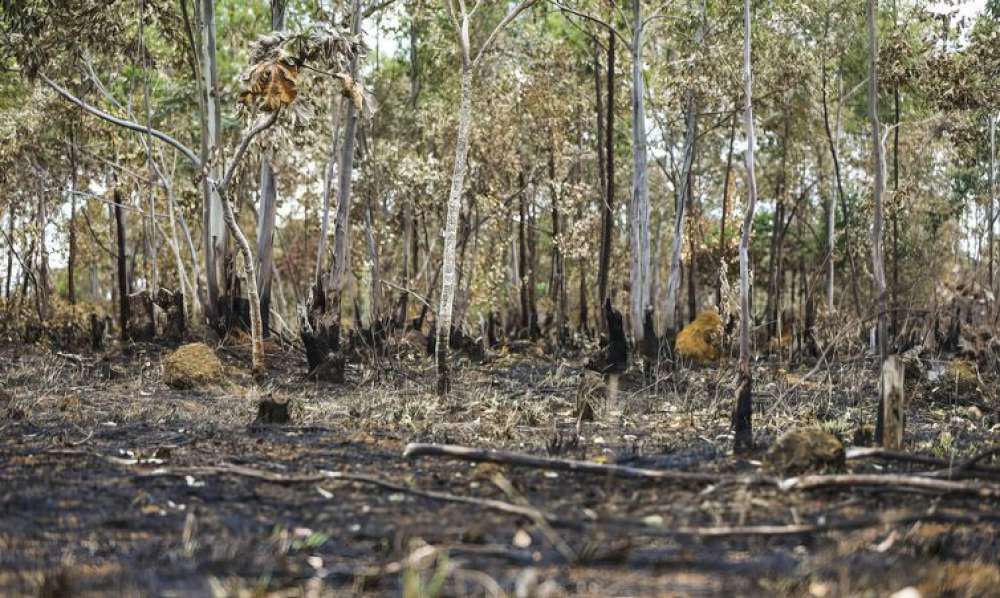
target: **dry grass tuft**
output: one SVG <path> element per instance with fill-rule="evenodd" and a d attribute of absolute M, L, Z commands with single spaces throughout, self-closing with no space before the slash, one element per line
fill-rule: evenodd
<path fill-rule="evenodd" d="M 707 310 L 700 313 L 694 321 L 689 324 L 678 334 L 676 342 L 676 350 L 681 357 L 703 363 L 717 360 L 719 356 L 719 344 L 722 338 L 723 330 L 723 323 L 718 313 L 713 310 Z"/>
<path fill-rule="evenodd" d="M 172 388 L 179 389 L 193 389 L 216 385 L 221 385 L 224 381 L 224 375 L 220 361 L 212 349 L 202 343 L 191 343 L 180 347 L 163 360 L 163 381 Z"/>

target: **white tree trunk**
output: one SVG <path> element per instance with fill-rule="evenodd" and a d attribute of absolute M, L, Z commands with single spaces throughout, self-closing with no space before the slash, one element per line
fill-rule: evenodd
<path fill-rule="evenodd" d="M 875 289 L 878 309 L 877 329 L 878 351 L 879 355 L 878 372 L 887 358 L 888 345 L 886 319 L 886 286 L 882 238 L 883 217 L 884 164 L 880 122 L 878 112 L 878 74 L 877 70 L 878 50 L 876 21 L 877 11 L 876 0 L 866 0 L 866 15 L 869 50 L 868 98 L 872 140 L 872 154 L 874 174 L 873 203 L 873 219 L 871 233 L 871 251 Z M 883 440 L 884 410 L 882 393 L 880 387 L 880 402 L 877 416 L 876 439 L 879 443 Z"/>
<path fill-rule="evenodd" d="M 247 280 L 247 289 L 251 326 L 251 346 L 252 370 L 255 375 L 263 373 L 265 366 L 262 340 L 263 336 L 260 298 L 257 289 L 257 278 L 254 265 L 254 259 L 250 244 L 246 237 L 238 225 L 229 198 L 225 197 L 222 204 L 225 223 L 236 241 L 243 259 L 243 271 Z M 217 189 L 216 195 L 221 195 Z"/>
<path fill-rule="evenodd" d="M 438 314 L 436 320 L 436 355 L 438 379 L 438 393 L 444 395 L 450 389 L 449 364 L 449 345 L 455 289 L 457 230 L 467 163 L 472 96 L 472 70 L 470 65 L 463 65 L 461 76 L 461 98 L 452 182 L 447 205 L 447 213 L 444 240 L 440 300 Z"/>
<path fill-rule="evenodd" d="M 345 283 L 345 277 L 350 261 L 350 234 L 349 219 L 351 203 L 353 164 L 358 114 L 352 101 L 345 101 L 346 109 L 346 117 L 344 135 L 339 165 L 338 179 L 337 208 L 334 231 L 334 254 L 331 275 L 331 285 L 336 297 L 339 297 Z M 359 0 L 353 2 L 352 35 L 358 35 L 360 31 L 360 22 L 362 17 Z M 350 61 L 350 75 L 353 81 L 358 81 L 358 60 L 356 56 Z"/>
<path fill-rule="evenodd" d="M 257 268 L 259 273 L 258 290 L 261 300 L 261 309 L 265 318 L 269 315 L 271 300 L 271 289 L 273 273 L 273 244 L 277 196 L 277 183 L 273 163 L 273 149 L 268 147 L 261 161 L 259 190 L 260 196 L 260 205 L 258 211 L 257 242 Z M 271 0 L 272 31 L 281 31 L 284 27 L 286 0 Z M 265 334 L 269 332 L 266 328 Z"/>
<path fill-rule="evenodd" d="M 669 335 L 677 333 L 676 310 L 679 292 L 681 271 L 681 256 L 687 205 L 690 192 L 689 184 L 691 167 L 693 167 L 694 149 L 697 127 L 697 107 L 693 92 L 689 89 L 685 94 L 686 118 L 686 130 L 683 150 L 684 154 L 680 185 L 675 213 L 674 234 L 672 245 L 671 258 L 666 290 L 665 313 L 666 328 Z"/>
<path fill-rule="evenodd" d="M 332 114 L 332 134 L 330 151 L 324 177 L 323 202 L 320 237 L 318 242 L 316 264 L 314 276 L 316 284 L 320 282 L 320 278 L 323 271 L 329 227 L 330 198 L 334 190 L 334 181 L 337 171 L 337 164 L 339 153 L 340 117 L 343 104 L 342 98 L 337 94 L 331 104 Z"/>
<path fill-rule="evenodd" d="M 632 100 L 632 144 L 633 162 L 632 195 L 630 209 L 630 311 L 633 339 L 638 344 L 642 342 L 644 334 L 644 318 L 650 299 L 650 253 L 646 126 L 644 100 L 644 81 L 642 73 L 642 30 L 641 0 L 633 0 L 633 35 L 631 51 L 633 72 Z"/>
<path fill-rule="evenodd" d="M 753 118 L 752 101 L 751 30 L 751 0 L 744 0 L 744 40 L 743 77 L 745 101 L 745 109 L 744 113 L 747 147 L 746 156 L 747 184 L 747 201 L 739 249 L 740 279 L 740 328 L 739 385 L 737 393 L 737 404 L 734 412 L 735 450 L 740 451 L 747 450 L 753 447 L 752 426 L 752 376 L 750 366 L 749 330 L 751 317 L 750 308 L 750 293 L 749 250 L 757 193 L 754 165 L 755 134 Z"/>
<path fill-rule="evenodd" d="M 212 316 L 217 315 L 218 304 L 219 256 L 225 241 L 222 201 L 214 185 L 209 184 L 209 180 L 221 180 L 223 167 L 218 159 L 218 149 L 221 144 L 221 114 L 219 102 L 218 66 L 216 56 L 215 0 L 200 0 L 198 13 L 200 29 L 200 84 L 204 113 L 202 133 L 202 151 L 201 160 L 205 170 L 202 188 L 203 196 L 203 247 L 205 254 L 205 268 L 208 296 L 207 313 Z"/>
<path fill-rule="evenodd" d="M 988 233 L 990 272 L 990 289 L 996 294 L 996 277 L 994 260 L 995 250 L 995 236 L 997 189 L 996 154 L 996 132 L 997 122 L 1000 118 L 1000 114 L 989 116 L 990 160 L 988 210 L 989 229 Z"/>

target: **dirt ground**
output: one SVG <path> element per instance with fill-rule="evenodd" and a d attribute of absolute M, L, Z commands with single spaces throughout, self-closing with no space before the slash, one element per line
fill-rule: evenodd
<path fill-rule="evenodd" d="M 431 361 L 409 352 L 349 367 L 347 385 L 327 385 L 304 381 L 305 358 L 293 349 L 271 349 L 271 381 L 257 386 L 247 374 L 241 349 L 218 349 L 228 372 L 224 384 L 198 391 L 171 390 L 161 380 L 165 349 L 144 345 L 108 354 L 61 354 L 37 347 L 0 347 L 0 594 L 57 596 L 352 595 L 456 596 L 887 596 L 909 587 L 924 596 L 1000 596 L 1000 496 L 880 486 L 832 487 L 798 491 L 737 480 L 766 474 L 762 452 L 792 425 L 820 425 L 851 444 L 860 423 L 871 424 L 876 392 L 870 361 L 835 357 L 815 368 L 764 361 L 755 366 L 755 435 L 761 454 L 738 460 L 730 454 L 729 418 L 735 382 L 733 363 L 661 374 L 653 381 L 632 373 L 621 382 L 620 413 L 578 423 L 574 410 L 584 359 L 543 354 L 500 354 L 486 364 L 458 363 L 453 392 L 446 400 L 431 395 Z M 910 387 L 906 451 L 958 464 L 1000 441 L 1000 405 L 995 378 L 968 387 L 926 381 Z M 733 474 L 718 482 L 645 480 L 401 455 L 408 442 L 436 442 L 666 470 Z M 848 473 L 916 473 L 940 468 L 892 459 L 848 459 Z M 251 426 L 261 395 L 291 401 L 293 422 L 283 426 Z M 1000 457 L 987 457 L 969 483 L 1000 491 Z M 515 515 L 455 497 L 487 499 L 527 507 Z M 286 477 L 243 475 L 247 468 Z"/>

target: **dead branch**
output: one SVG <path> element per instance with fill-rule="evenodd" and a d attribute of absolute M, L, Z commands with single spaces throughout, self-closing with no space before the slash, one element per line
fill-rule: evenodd
<path fill-rule="evenodd" d="M 987 498 L 1000 498 L 1000 486 L 963 481 L 952 481 L 914 475 L 884 474 L 840 474 L 836 475 L 809 475 L 784 479 L 777 484 L 781 490 L 807 490 L 832 487 L 848 488 L 853 487 L 867 487 L 889 489 L 906 489 L 945 493 L 967 494 Z"/>
<path fill-rule="evenodd" d="M 454 445 L 419 443 L 409 443 L 403 453 L 403 458 L 414 458 L 423 456 L 442 457 L 474 462 L 485 462 L 558 471 L 565 471 L 604 476 L 682 482 L 702 483 L 741 482 L 748 485 L 772 485 L 778 482 L 773 478 L 762 476 L 736 476 L 727 474 L 657 470 L 610 464 L 602 464 L 576 460 L 537 456 L 490 449 L 479 449 Z"/>
<path fill-rule="evenodd" d="M 915 463 L 943 468 L 942 470 L 921 474 L 930 477 L 950 479 L 964 477 L 980 477 L 992 479 L 1000 479 L 1000 469 L 979 465 L 978 463 L 994 454 L 1000 453 L 1000 445 L 981 452 L 964 462 L 957 464 L 953 462 L 928 455 L 924 455 L 876 447 L 851 447 L 846 450 L 846 460 L 877 459 Z"/>

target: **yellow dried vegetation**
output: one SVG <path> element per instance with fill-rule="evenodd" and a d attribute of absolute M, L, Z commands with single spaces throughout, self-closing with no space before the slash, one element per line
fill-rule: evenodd
<path fill-rule="evenodd" d="M 203 343 L 190 343 L 180 347 L 163 360 L 163 381 L 169 386 L 176 389 L 192 389 L 223 384 L 224 378 L 223 369 L 220 361 L 213 350 Z"/>
<path fill-rule="evenodd" d="M 675 345 L 675 349 L 680 357 L 702 363 L 714 361 L 719 358 L 719 352 L 723 331 L 723 323 L 720 316 L 715 310 L 711 309 L 699 313 L 695 320 L 689 324 L 678 334 Z"/>

